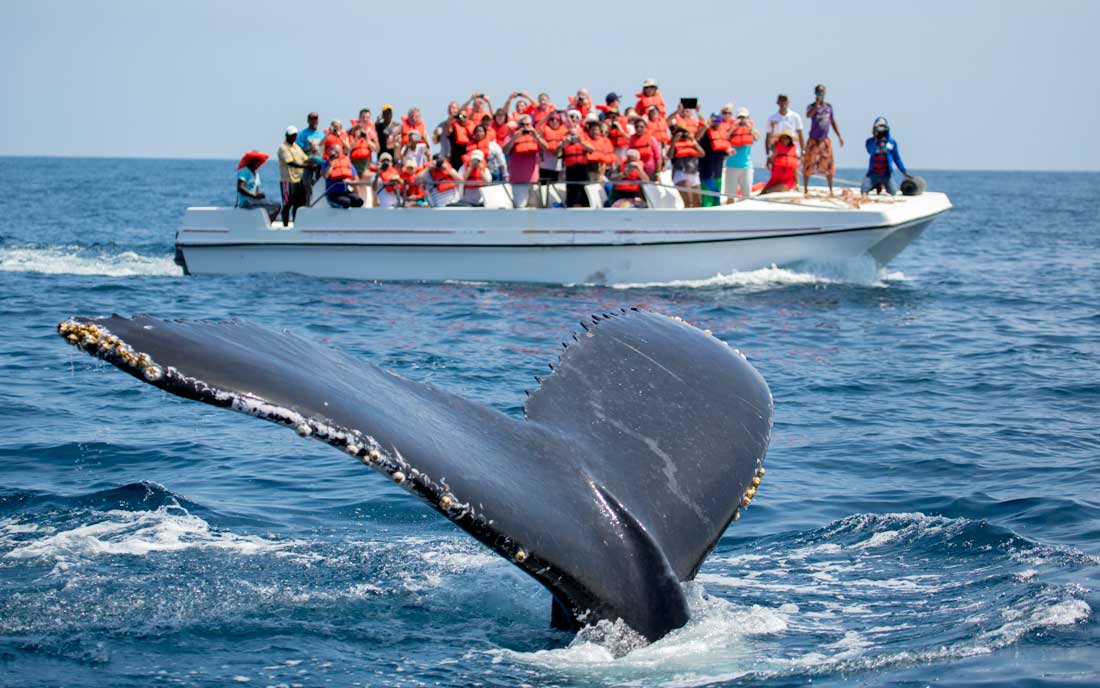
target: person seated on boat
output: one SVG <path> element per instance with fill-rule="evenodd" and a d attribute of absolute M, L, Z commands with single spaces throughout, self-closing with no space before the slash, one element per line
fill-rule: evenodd
<path fill-rule="evenodd" d="M 384 151 L 379 158 L 378 167 L 372 184 L 372 188 L 378 201 L 378 208 L 392 208 L 401 206 L 402 182 L 399 169 L 395 166 L 392 155 Z"/>
<path fill-rule="evenodd" d="M 404 207 L 426 207 L 428 203 L 426 188 L 421 184 L 422 173 L 427 169 L 427 165 L 418 168 L 412 159 L 405 159 L 400 174 L 404 196 Z"/>
<path fill-rule="evenodd" d="M 407 142 L 401 145 L 397 159 L 401 161 L 402 165 L 408 160 L 412 160 L 415 167 L 420 168 L 428 164 L 431 158 L 431 152 L 429 147 L 421 135 L 418 131 L 413 131 L 409 133 Z"/>
<path fill-rule="evenodd" d="M 633 121 L 633 134 L 629 137 L 627 155 L 629 155 L 631 150 L 635 151 L 639 154 L 639 158 L 648 180 L 655 181 L 659 172 L 663 169 L 664 163 L 662 148 L 656 137 L 652 135 L 648 128 L 647 120 L 637 116 Z"/>
<path fill-rule="evenodd" d="M 347 134 L 343 129 L 340 120 L 332 120 L 327 133 L 323 140 L 323 150 L 327 152 L 331 150 L 334 146 L 339 148 L 345 153 L 350 153 L 351 147 L 349 138 Z"/>
<path fill-rule="evenodd" d="M 584 190 L 584 184 L 589 182 L 589 156 L 595 149 L 583 134 L 578 124 L 569 127 L 568 134 L 559 150 L 559 156 L 562 160 L 566 185 L 566 193 L 565 204 L 567 208 L 588 207 L 587 196 Z"/>
<path fill-rule="evenodd" d="M 879 116 L 873 123 L 872 136 L 866 140 L 865 145 L 870 158 L 867 173 L 861 184 L 861 194 L 866 197 L 871 190 L 884 190 L 891 195 L 896 195 L 899 189 L 892 178 L 892 168 L 894 164 L 907 180 L 912 178 L 901 160 L 897 142 L 890 134 L 889 124 L 885 117 Z"/>
<path fill-rule="evenodd" d="M 770 176 L 761 192 L 763 194 L 789 191 L 797 187 L 797 173 L 799 166 L 799 159 L 797 143 L 795 132 L 789 129 L 785 129 L 777 134 L 773 142 L 773 150 L 768 159 L 768 166 L 770 170 Z"/>
<path fill-rule="evenodd" d="M 461 195 L 460 183 L 463 177 L 452 167 L 444 156 L 437 153 L 433 158 L 431 165 L 425 170 L 421 172 L 419 183 L 427 188 L 431 207 L 443 207 L 459 202 Z"/>
<path fill-rule="evenodd" d="M 650 107 L 656 108 L 661 119 L 665 118 L 667 109 L 663 97 L 659 92 L 658 85 L 656 81 L 650 78 L 645 80 L 642 85 L 642 91 L 635 95 L 638 99 L 635 105 L 635 109 L 641 115 L 647 115 Z"/>
<path fill-rule="evenodd" d="M 267 199 L 262 190 L 259 169 L 269 158 L 267 154 L 253 150 L 245 153 L 239 162 L 237 169 L 237 206 L 246 209 L 258 208 L 263 210 L 268 214 L 269 222 L 274 221 L 281 208 L 280 203 Z"/>
<path fill-rule="evenodd" d="M 463 157 L 462 163 L 466 165 L 473 150 L 477 149 L 483 152 L 486 166 L 489 170 L 493 182 L 509 182 L 509 173 L 507 160 L 502 148 L 488 133 L 488 127 L 482 123 L 473 128 L 467 148 L 467 152 Z"/>
<path fill-rule="evenodd" d="M 290 125 L 285 132 L 285 140 L 278 150 L 278 154 L 282 200 L 281 216 L 284 227 L 288 227 L 292 217 L 296 217 L 296 212 L 299 207 L 308 205 L 308 198 L 303 183 L 303 172 L 312 165 L 306 153 L 298 146 L 297 141 L 298 129 Z"/>
<path fill-rule="evenodd" d="M 517 122 L 518 126 L 515 132 L 505 143 L 503 151 L 508 158 L 508 168 L 512 191 L 514 208 L 526 208 L 535 199 L 533 183 L 539 179 L 539 153 L 546 149 L 546 142 L 533 126 L 532 118 L 525 114 L 520 116 Z"/>
<path fill-rule="evenodd" d="M 561 175 L 561 162 L 559 154 L 559 150 L 568 134 L 568 130 L 564 123 L 561 111 L 552 111 L 540 124 L 538 118 L 535 118 L 536 126 L 545 143 L 545 148 L 539 153 L 539 183 L 546 184 L 557 182 Z"/>
<path fill-rule="evenodd" d="M 331 206 L 346 209 L 350 207 L 361 207 L 364 203 L 363 199 L 357 194 L 349 184 L 358 178 L 349 158 L 340 145 L 332 145 L 328 150 L 328 160 L 323 171 L 326 198 Z"/>
<path fill-rule="evenodd" d="M 485 163 L 484 153 L 479 149 L 472 152 L 467 163 L 463 164 L 459 171 L 460 177 L 463 181 L 462 202 L 468 205 L 481 206 L 485 202 L 480 188 L 491 181 L 491 175 Z"/>
<path fill-rule="evenodd" d="M 351 150 L 349 156 L 359 178 L 365 178 L 371 164 L 373 155 L 378 153 L 380 149 L 377 139 L 377 135 L 369 109 L 362 109 L 360 113 L 360 118 L 352 129 L 349 134 L 351 141 Z"/>
<path fill-rule="evenodd" d="M 613 167 L 616 162 L 612 143 L 607 137 L 602 124 L 595 113 L 591 113 L 586 117 L 585 126 L 588 142 L 592 149 L 588 154 L 588 182 L 606 182 L 606 172 L 609 167 Z"/>
<path fill-rule="evenodd" d="M 736 118 L 729 131 L 732 154 L 726 159 L 723 177 L 723 191 L 726 195 L 726 202 L 732 202 L 739 190 L 741 200 L 746 200 L 750 198 L 754 175 L 751 153 L 754 142 L 758 141 L 760 136 L 747 108 L 741 107 L 736 112 Z"/>
<path fill-rule="evenodd" d="M 699 194 L 695 192 L 700 186 L 700 161 L 705 152 L 685 126 L 679 126 L 674 130 L 672 143 L 668 146 L 667 155 L 671 161 L 673 183 L 679 188 L 686 208 L 694 208 L 699 207 Z"/>
<path fill-rule="evenodd" d="M 641 161 L 639 151 L 635 149 L 629 149 L 624 160 L 620 165 L 618 170 L 611 174 L 611 179 L 615 181 L 610 198 L 611 203 L 614 207 L 617 201 L 628 199 L 634 207 L 645 207 L 641 186 L 641 182 L 649 178 Z"/>
<path fill-rule="evenodd" d="M 725 160 L 728 156 L 731 148 L 729 134 L 719 113 L 712 113 L 707 126 L 700 128 L 695 138 L 705 152 L 700 161 L 700 189 L 711 193 L 702 194 L 701 207 L 712 207 L 721 205 L 721 184 Z"/>

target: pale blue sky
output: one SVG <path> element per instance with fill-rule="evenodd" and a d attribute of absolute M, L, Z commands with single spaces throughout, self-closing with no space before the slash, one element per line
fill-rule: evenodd
<path fill-rule="evenodd" d="M 420 2 L 131 2 L 39 0 L 3 3 L 0 125 L 9 133 L 0 144 L 0 155 L 64 155 L 234 158 L 248 148 L 275 149 L 287 124 L 302 126 L 308 109 L 346 122 L 362 106 L 421 106 L 431 125 L 441 119 L 447 101 L 480 89 L 500 105 L 511 90 L 548 91 L 559 105 L 580 86 L 587 86 L 599 103 L 611 89 L 632 97 L 645 77 L 656 77 L 670 103 L 680 96 L 698 96 L 706 112 L 728 101 L 749 107 L 759 124 L 773 111 L 776 93 L 787 92 L 802 113 L 816 82 L 825 82 L 849 146 L 837 152 L 841 166 L 864 166 L 862 143 L 876 114 L 888 115 L 908 166 L 915 168 L 1097 170 L 1100 138 L 1097 128 L 1100 94 L 1095 73 L 1094 34 L 1100 22 L 1100 2 L 1059 0 L 1036 3 L 973 1 L 875 2 L 571 2 L 484 3 Z"/>

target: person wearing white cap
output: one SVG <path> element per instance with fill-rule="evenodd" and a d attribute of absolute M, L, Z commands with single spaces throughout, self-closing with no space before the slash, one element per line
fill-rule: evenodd
<path fill-rule="evenodd" d="M 484 202 L 481 190 L 482 186 L 491 181 L 491 174 L 485 164 L 484 153 L 479 149 L 475 149 L 471 154 L 468 161 L 459 170 L 459 175 L 463 181 L 463 187 L 462 198 L 463 202 L 476 206 L 481 206 Z"/>
<path fill-rule="evenodd" d="M 736 118 L 729 131 L 732 153 L 726 160 L 723 175 L 723 192 L 727 194 L 726 201 L 731 203 L 739 188 L 742 201 L 749 199 L 754 179 L 753 164 L 751 154 L 752 145 L 760 136 L 747 108 L 741 107 L 736 112 Z"/>
<path fill-rule="evenodd" d="M 297 143 L 298 129 L 289 125 L 285 131 L 285 142 L 279 146 L 278 154 L 282 202 L 281 217 L 284 227 L 288 226 L 298 207 L 308 205 L 308 194 L 303 182 L 303 171 L 311 165 L 307 155 Z"/>
<path fill-rule="evenodd" d="M 664 118 L 667 116 L 667 109 L 663 97 L 659 92 L 656 80 L 649 78 L 644 81 L 642 85 L 642 92 L 635 94 L 638 99 L 635 105 L 635 110 L 640 114 L 645 114 L 650 106 L 657 107 L 661 117 Z"/>

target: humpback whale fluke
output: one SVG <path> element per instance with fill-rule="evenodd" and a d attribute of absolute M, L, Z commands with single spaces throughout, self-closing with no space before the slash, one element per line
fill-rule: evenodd
<path fill-rule="evenodd" d="M 69 342 L 150 384 L 177 395 L 264 418 L 341 448 L 425 500 L 431 507 L 544 585 L 553 595 L 552 621 L 556 627 L 571 629 L 603 619 L 621 620 L 651 641 L 686 623 L 689 611 L 680 582 L 691 580 L 728 525 L 751 501 L 759 484 L 772 424 L 772 398 L 765 381 L 742 355 L 721 341 L 677 319 L 634 309 L 590 318 L 526 402 L 523 421 L 426 384 L 414 382 L 288 332 L 276 332 L 245 321 L 168 321 L 145 316 L 69 319 L 57 327 Z"/>

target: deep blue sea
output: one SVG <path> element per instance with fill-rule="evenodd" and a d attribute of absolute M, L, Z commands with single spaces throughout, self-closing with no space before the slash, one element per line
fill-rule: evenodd
<path fill-rule="evenodd" d="M 8 686 L 552 686 L 845 685 L 1100 685 L 1100 174 L 926 172 L 929 188 L 948 192 L 956 206 L 883 271 L 861 263 L 764 269 L 689 284 L 600 287 L 360 282 L 277 275 L 184 278 L 172 261 L 174 232 L 186 206 L 232 203 L 231 162 L 0 158 L 0 505 L 0 684 Z M 338 451 L 261 421 L 166 395 L 64 344 L 54 327 L 67 316 L 146 313 L 170 317 L 241 317 L 300 332 L 415 380 L 427 381 L 520 417 L 524 396 L 583 316 L 634 305 L 684 317 L 743 350 L 772 386 L 776 424 L 764 482 L 751 510 L 729 529 L 691 587 L 692 622 L 652 645 L 633 648 L 625 635 L 551 631 L 549 593 L 402 490 Z"/>

